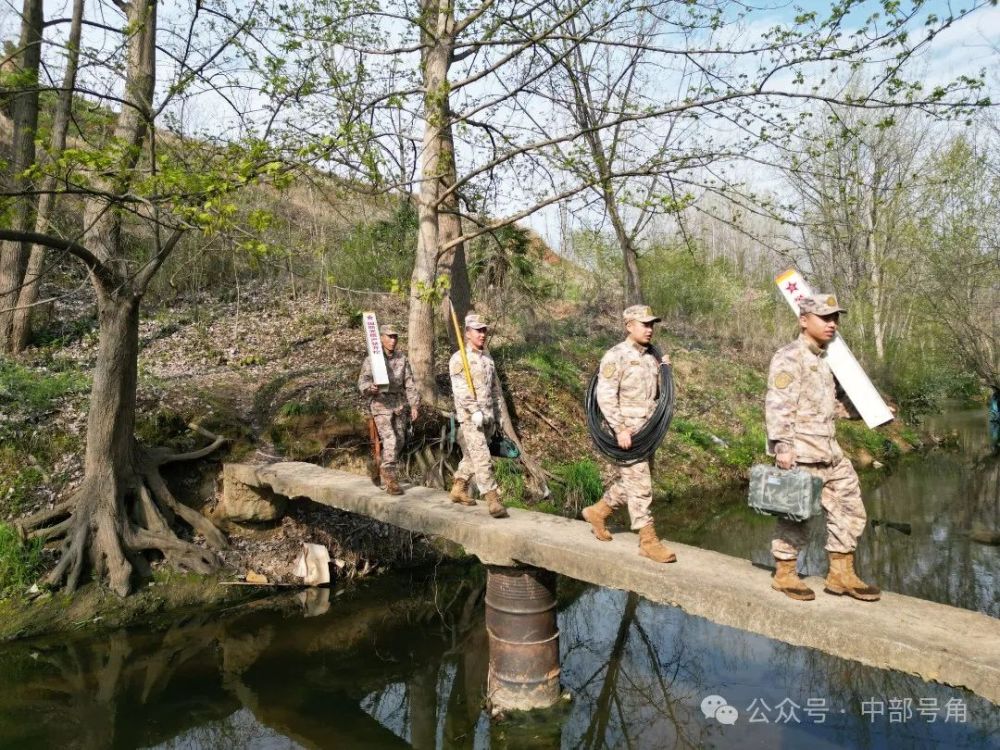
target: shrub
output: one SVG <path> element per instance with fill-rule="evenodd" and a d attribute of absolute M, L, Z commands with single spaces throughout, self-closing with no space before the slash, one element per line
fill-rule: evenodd
<path fill-rule="evenodd" d="M 42 560 L 42 545 L 40 539 L 23 543 L 14 528 L 5 524 L 0 524 L 0 598 L 6 598 L 27 588 L 32 582 L 40 569 Z"/>
<path fill-rule="evenodd" d="M 561 486 L 556 485 L 557 496 L 566 512 L 575 516 L 580 508 L 593 504 L 602 496 L 604 489 L 599 466 L 590 458 L 555 466 L 551 472 L 561 481 Z"/>
<path fill-rule="evenodd" d="M 494 475 L 504 503 L 516 507 L 525 507 L 525 480 L 517 461 L 509 459 L 497 458 L 494 462 Z"/>

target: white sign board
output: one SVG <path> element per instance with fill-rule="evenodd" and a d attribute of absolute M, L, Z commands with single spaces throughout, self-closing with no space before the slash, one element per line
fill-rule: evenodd
<path fill-rule="evenodd" d="M 841 386 L 868 427 L 872 428 L 892 420 L 893 414 L 839 334 L 827 345 L 827 361 Z M 800 273 L 794 269 L 789 269 L 775 278 L 776 282 L 783 295 L 796 314 L 799 312 L 799 300 L 814 294 Z"/>
<path fill-rule="evenodd" d="M 373 382 L 377 385 L 389 385 L 389 380 L 377 321 L 375 312 L 363 312 L 363 326 L 373 377 Z"/>

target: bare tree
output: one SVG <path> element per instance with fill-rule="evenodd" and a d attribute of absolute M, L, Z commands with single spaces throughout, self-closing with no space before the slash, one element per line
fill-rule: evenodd
<path fill-rule="evenodd" d="M 740 227 L 731 215 L 769 217 L 775 201 L 744 186 L 734 170 L 769 171 L 776 156 L 790 159 L 817 135 L 807 130 L 810 101 L 858 122 L 886 123 L 894 112 L 917 110 L 939 115 L 950 110 L 934 106 L 940 92 L 923 93 L 919 84 L 906 84 L 902 75 L 910 47 L 885 68 L 873 62 L 887 43 L 917 18 L 911 12 L 898 14 L 888 26 L 872 27 L 869 39 L 833 50 L 823 40 L 827 32 L 839 29 L 848 15 L 863 4 L 832 8 L 829 17 L 818 11 L 797 17 L 794 25 L 773 28 L 757 37 L 744 33 L 743 22 L 753 20 L 752 11 L 726 9 L 708 2 L 691 4 L 684 10 L 656 3 L 592 40 L 582 35 L 542 42 L 552 55 L 559 55 L 563 75 L 550 77 L 543 94 L 581 130 L 583 148 L 574 140 L 551 151 L 552 164 L 592 189 L 597 209 L 585 200 L 576 200 L 579 215 L 596 214 L 611 224 L 623 256 L 625 305 L 642 299 L 636 257 L 651 218 L 658 214 L 670 217 L 680 241 L 695 248 L 686 215 L 696 210 L 719 222 Z M 836 70 L 840 60 L 852 60 L 852 69 L 865 72 L 864 84 L 839 87 L 823 86 Z M 975 99 L 981 83 L 960 77 L 955 83 L 969 95 L 959 97 L 960 112 L 984 103 Z M 887 183 L 898 176 L 904 165 L 879 173 Z M 884 255 L 885 245 L 868 244 L 872 256 Z M 555 132 L 559 125 L 536 121 L 547 133 Z M 609 15 L 600 3 L 584 12 Z M 880 318 L 878 326 L 888 336 L 891 325 Z M 680 104 L 664 111 L 661 103 L 672 99 Z M 883 226 L 868 233 L 884 237 Z"/>
<path fill-rule="evenodd" d="M 13 123 L 10 193 L 17 196 L 14 200 L 9 225 L 23 232 L 34 228 L 35 212 L 35 201 L 32 196 L 32 180 L 28 171 L 35 164 L 36 141 L 39 116 L 39 90 L 38 81 L 41 57 L 43 18 L 42 0 L 24 0 L 21 16 L 21 30 L 14 64 L 15 84 L 11 95 L 11 111 Z M 14 311 L 23 280 L 31 245 L 21 240 L 0 241 L 0 352 L 8 353 L 14 350 L 13 329 Z"/>
<path fill-rule="evenodd" d="M 50 161 L 57 160 L 65 149 L 72 112 L 72 102 L 79 63 L 84 6 L 84 0 L 74 0 L 70 28 L 66 45 L 66 65 L 61 86 L 57 94 L 57 100 L 52 122 L 49 148 L 47 156 Z M 32 336 L 32 312 L 39 295 L 46 254 L 44 245 L 35 245 L 31 248 L 14 311 L 10 347 L 13 352 L 19 352 L 26 348 Z M 35 229 L 39 233 L 48 233 L 55 213 L 58 182 L 55 170 L 50 170 L 39 189 L 40 194 Z"/>
<path fill-rule="evenodd" d="M 924 280 L 920 287 L 925 302 L 924 313 L 931 324 L 944 330 L 942 338 L 945 349 L 960 363 L 979 376 L 986 386 L 1000 389 L 1000 221 L 997 214 L 1000 197 L 1000 151 L 996 132 L 988 132 L 956 138 L 936 156 L 930 167 L 929 199 L 934 209 L 920 218 L 920 260 L 924 270 Z"/>
<path fill-rule="evenodd" d="M 828 115 L 822 129 L 804 134 L 804 148 L 790 159 L 785 170 L 802 206 L 794 220 L 801 234 L 801 249 L 796 260 L 826 287 L 838 288 L 851 306 L 850 327 L 859 334 L 858 341 L 871 341 L 877 361 L 885 362 L 888 346 L 905 337 L 913 320 L 914 295 L 904 293 L 916 287 L 919 273 L 915 255 L 914 217 L 919 216 L 928 178 L 923 165 L 927 157 L 929 131 L 912 112 L 900 110 L 874 120 L 846 107 L 823 108 Z"/>

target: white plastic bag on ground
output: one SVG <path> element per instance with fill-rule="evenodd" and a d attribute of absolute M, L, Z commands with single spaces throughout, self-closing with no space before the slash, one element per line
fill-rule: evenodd
<path fill-rule="evenodd" d="M 312 587 L 330 583 L 330 572 L 329 567 L 331 559 L 327 548 L 321 544 L 304 543 L 302 552 L 296 563 L 294 574 L 302 579 L 305 584 Z"/>

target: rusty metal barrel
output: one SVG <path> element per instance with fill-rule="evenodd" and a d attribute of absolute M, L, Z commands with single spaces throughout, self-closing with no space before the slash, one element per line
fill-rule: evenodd
<path fill-rule="evenodd" d="M 502 710 L 526 710 L 551 707 L 560 697 L 559 635 L 556 613 L 556 575 L 552 572 L 530 567 L 487 566 L 486 623 L 489 638 L 490 662 L 488 692 L 494 708 Z"/>

